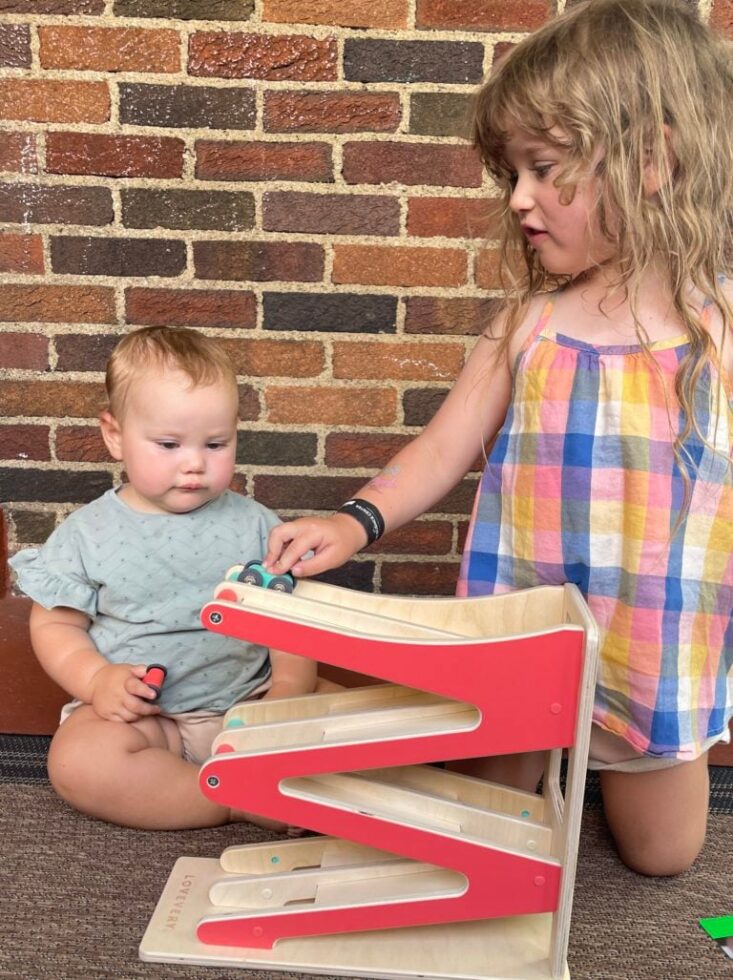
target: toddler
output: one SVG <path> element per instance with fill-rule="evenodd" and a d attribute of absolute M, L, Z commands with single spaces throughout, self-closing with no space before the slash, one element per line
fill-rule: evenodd
<path fill-rule="evenodd" d="M 57 793 L 82 812 L 116 823 L 139 828 L 166 829 L 210 826 L 245 817 L 209 802 L 198 788 L 198 765 L 207 758 L 225 710 L 241 700 L 306 694 L 316 689 L 316 665 L 313 661 L 205 631 L 198 615 L 231 564 L 263 556 L 268 533 L 279 521 L 269 509 L 228 489 L 234 474 L 238 411 L 237 375 L 222 347 L 214 340 L 186 328 L 145 328 L 126 335 L 112 354 L 105 376 L 109 405 L 101 417 L 101 432 L 111 456 L 123 463 L 127 482 L 71 514 L 40 550 L 26 549 L 11 559 L 21 589 L 34 600 L 30 622 L 32 646 L 45 672 L 71 696 L 51 745 L 48 762 L 49 776 Z M 160 663 L 168 670 L 160 697 L 142 679 L 149 664 Z"/>

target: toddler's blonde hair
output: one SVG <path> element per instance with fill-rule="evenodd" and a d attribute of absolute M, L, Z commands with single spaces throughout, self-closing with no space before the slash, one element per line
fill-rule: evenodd
<path fill-rule="evenodd" d="M 192 387 L 205 386 L 221 381 L 228 382 L 236 389 L 237 385 L 236 373 L 230 357 L 220 342 L 189 328 L 157 326 L 137 329 L 128 334 L 118 343 L 108 361 L 105 381 L 109 412 L 118 419 L 122 417 L 131 386 L 140 375 L 149 370 L 179 370 L 190 379 Z"/>
<path fill-rule="evenodd" d="M 724 319 L 724 338 L 730 333 L 733 317 L 718 276 L 731 273 L 733 217 L 733 65 L 730 46 L 701 22 L 695 8 L 679 0 L 594 0 L 577 4 L 518 44 L 501 60 L 476 97 L 473 140 L 504 199 L 503 270 L 508 299 L 508 338 L 518 325 L 531 297 L 567 281 L 544 271 L 509 208 L 513 176 L 503 155 L 510 127 L 565 147 L 567 162 L 556 183 L 567 201 L 596 160 L 597 212 L 603 233 L 616 250 L 619 274 L 616 286 L 629 296 L 640 344 L 648 351 L 648 338 L 637 316 L 638 287 L 645 273 L 662 262 L 674 303 L 689 336 L 690 348 L 678 371 L 675 390 L 686 421 L 676 440 L 677 452 L 693 428 L 700 435 L 695 418 L 695 392 L 700 373 L 713 351 L 713 342 L 690 296 L 690 285 L 714 303 Z M 659 179 L 658 193 L 646 194 L 645 180 L 651 172 Z"/>

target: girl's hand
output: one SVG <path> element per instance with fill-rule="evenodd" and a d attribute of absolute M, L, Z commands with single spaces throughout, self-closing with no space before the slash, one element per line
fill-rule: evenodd
<path fill-rule="evenodd" d="M 269 534 L 268 551 L 263 563 L 269 573 L 280 574 L 289 571 L 299 577 L 308 577 L 341 566 L 367 543 L 367 534 L 355 519 L 345 514 L 335 514 L 328 518 L 308 517 L 275 526 Z M 310 550 L 314 553 L 312 557 L 304 557 Z"/>
<path fill-rule="evenodd" d="M 109 720 L 127 722 L 135 721 L 141 717 L 160 713 L 160 708 L 150 702 L 154 695 L 152 689 L 141 681 L 147 670 L 146 665 L 116 664 L 107 664 L 94 674 L 91 682 L 92 688 L 91 705 L 100 717 Z"/>

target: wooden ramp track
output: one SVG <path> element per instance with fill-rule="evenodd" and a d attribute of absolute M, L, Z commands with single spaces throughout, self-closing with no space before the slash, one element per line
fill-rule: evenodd
<path fill-rule="evenodd" d="M 331 694 L 240 704 L 231 709 L 199 778 L 202 790 L 211 800 L 320 832 L 318 838 L 230 849 L 204 868 L 179 861 L 140 948 L 144 959 L 170 960 L 160 916 L 172 890 L 193 875 L 186 894 L 186 915 L 176 917 L 173 932 L 186 951 L 181 960 L 372 976 L 500 977 L 495 968 L 506 960 L 506 977 L 565 977 L 567 941 L 595 673 L 595 627 L 577 590 L 570 585 L 478 599 L 429 600 L 367 595 L 304 581 L 292 596 L 225 581 L 201 614 L 207 628 L 383 679 L 389 683 Z M 532 750 L 548 752 L 543 794 L 525 793 L 446 770 L 429 763 Z M 451 928 L 471 937 L 475 949 L 492 950 L 489 961 L 457 973 L 451 963 L 426 970 L 452 941 Z M 560 760 L 564 749 L 570 753 L 565 799 L 559 787 Z M 371 936 L 383 954 L 363 953 L 363 936 Z M 194 926 L 182 924 L 196 905 Z"/>

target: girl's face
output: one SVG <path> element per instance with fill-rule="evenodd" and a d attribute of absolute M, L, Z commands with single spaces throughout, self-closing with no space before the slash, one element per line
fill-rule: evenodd
<path fill-rule="evenodd" d="M 577 184 L 572 200 L 565 204 L 561 200 L 561 189 L 554 185 L 566 163 L 566 150 L 524 131 L 513 129 L 504 152 L 506 162 L 515 175 L 510 204 L 530 245 L 537 253 L 540 262 L 547 272 L 558 275 L 575 276 L 613 257 L 614 250 L 601 231 L 596 211 L 597 189 L 596 179 L 591 173 Z M 566 187 L 564 197 L 570 197 Z"/>
<path fill-rule="evenodd" d="M 178 371 L 167 370 L 159 373 L 148 371 L 132 382 L 121 420 L 105 412 L 102 418 L 102 432 L 107 446 L 114 458 L 123 461 L 128 480 L 119 495 L 133 509 L 149 513 L 178 514 L 195 510 L 224 492 L 232 481 L 235 461 L 238 400 L 236 386 L 221 380 L 211 385 L 194 387 L 186 375 Z"/>

